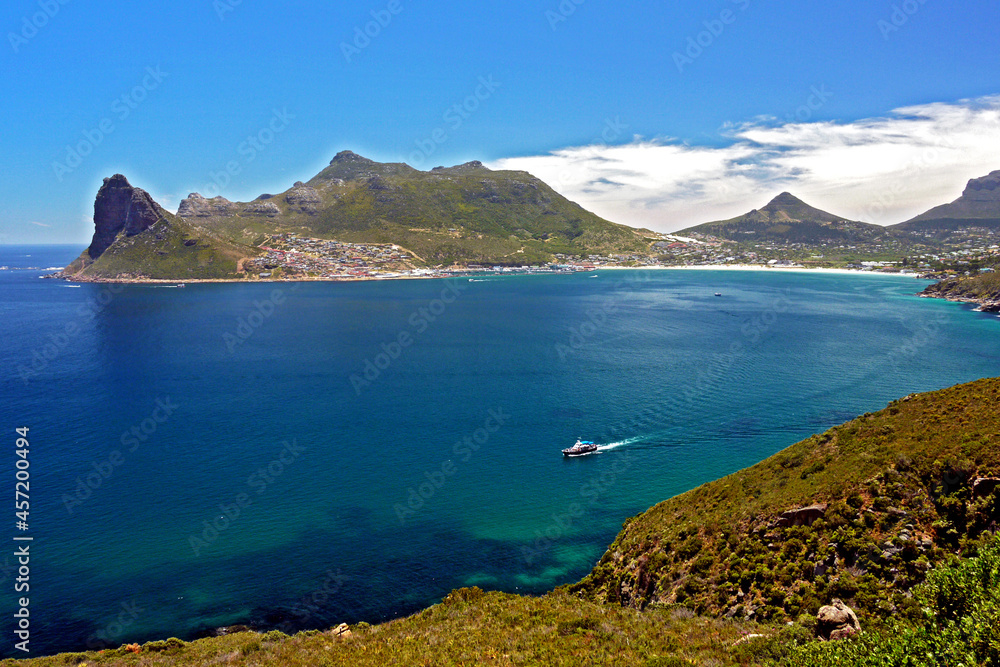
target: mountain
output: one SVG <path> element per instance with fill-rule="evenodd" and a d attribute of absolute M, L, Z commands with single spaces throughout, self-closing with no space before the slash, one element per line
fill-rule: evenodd
<path fill-rule="evenodd" d="M 147 192 L 131 185 L 123 174 L 117 174 L 104 180 L 95 200 L 94 213 L 95 230 L 90 246 L 57 276 L 78 280 L 162 279 L 166 280 L 237 278 L 239 260 L 260 251 L 233 242 L 199 226 L 188 222 L 170 213 L 157 204 Z"/>
<path fill-rule="evenodd" d="M 907 221 L 892 227 L 908 231 L 936 233 L 945 235 L 954 230 L 971 227 L 1000 228 L 1000 169 L 983 177 L 970 180 L 961 197 L 950 203 L 935 207 Z"/>
<path fill-rule="evenodd" d="M 223 198 L 206 199 L 195 192 L 181 203 L 177 215 L 247 245 L 257 245 L 263 235 L 281 231 L 312 237 L 359 243 L 392 243 L 407 249 L 431 265 L 466 263 L 527 264 L 550 261 L 555 253 L 578 254 L 647 252 L 648 245 L 640 231 L 609 222 L 566 199 L 536 177 L 521 171 L 492 171 L 477 161 L 423 172 L 401 163 L 379 163 L 345 150 L 335 156 L 328 166 L 307 182 L 299 182 L 278 195 L 265 194 L 248 203 L 231 202 Z"/>
<path fill-rule="evenodd" d="M 732 219 L 705 223 L 677 232 L 681 235 L 700 233 L 740 242 L 767 241 L 816 245 L 828 243 L 839 243 L 872 242 L 878 239 L 907 236 L 897 232 L 893 234 L 881 226 L 847 219 L 810 206 L 788 192 L 783 192 L 761 209 L 756 209 Z"/>
<path fill-rule="evenodd" d="M 263 194 L 251 202 L 233 202 L 221 196 L 208 199 L 194 192 L 181 202 L 176 215 L 168 213 L 142 189 L 133 187 L 121 173 L 105 180 L 95 200 L 95 233 L 89 250 L 58 275 L 80 280 L 141 279 L 238 279 L 252 275 L 261 267 L 241 261 L 264 256 L 266 246 L 278 235 L 361 244 L 393 244 L 400 247 L 401 260 L 409 266 L 447 266 L 473 263 L 511 265 L 537 264 L 552 261 L 556 254 L 580 255 L 648 253 L 648 232 L 609 222 L 573 203 L 533 176 L 521 171 L 492 171 L 477 161 L 423 172 L 401 163 L 379 163 L 345 150 L 309 182 L 297 182 L 279 195 Z"/>

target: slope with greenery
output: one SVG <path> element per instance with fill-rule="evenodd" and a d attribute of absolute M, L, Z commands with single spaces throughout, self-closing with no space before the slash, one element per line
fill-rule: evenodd
<path fill-rule="evenodd" d="M 810 206 L 788 192 L 783 192 L 762 208 L 731 219 L 705 223 L 678 232 L 681 236 L 695 233 L 706 234 L 736 242 L 751 242 L 794 243 L 816 246 L 828 244 L 867 244 L 878 243 L 888 246 L 894 243 L 902 249 L 919 242 L 905 231 L 888 229 L 878 225 L 850 220 Z"/>
<path fill-rule="evenodd" d="M 999 380 L 984 380 L 896 401 L 884 409 L 807 439 L 754 466 L 664 502 L 628 522 L 592 573 L 570 590 L 593 600 L 646 609 L 650 604 L 681 603 L 701 613 L 778 620 L 812 614 L 833 598 L 842 598 L 865 619 L 920 615 L 919 608 L 908 592 L 934 564 L 955 553 L 971 554 L 1000 518 L 998 492 L 973 494 L 974 480 L 1000 474 L 1000 416 L 995 412 L 1000 396 Z M 820 503 L 828 505 L 824 510 L 802 513 L 802 525 L 783 525 L 782 513 Z"/>
<path fill-rule="evenodd" d="M 1000 274 L 993 271 L 972 276 L 957 276 L 929 286 L 923 290 L 922 295 L 937 298 L 942 298 L 954 301 L 978 304 L 983 311 L 994 312 L 1000 312 Z"/>
<path fill-rule="evenodd" d="M 180 215 L 247 244 L 266 233 L 291 232 L 313 237 L 360 243 L 396 243 L 424 259 L 428 264 L 479 263 L 518 265 L 551 261 L 555 253 L 580 255 L 597 254 L 647 253 L 648 245 L 643 232 L 607 221 L 564 198 L 547 185 L 524 171 L 493 171 L 476 162 L 424 172 L 400 163 L 378 163 L 345 150 L 337 155 L 325 169 L 307 183 L 298 183 L 279 195 L 264 195 L 247 205 L 218 198 L 209 201 L 193 195 L 179 208 Z"/>
<path fill-rule="evenodd" d="M 91 259 L 86 251 L 58 275 L 77 280 L 117 280 L 140 279 L 167 280 L 202 279 L 235 279 L 240 277 L 238 266 L 240 259 L 257 254 L 257 250 L 226 239 L 165 212 L 163 217 L 147 229 L 133 236 L 120 234 L 113 244 L 96 259 Z"/>

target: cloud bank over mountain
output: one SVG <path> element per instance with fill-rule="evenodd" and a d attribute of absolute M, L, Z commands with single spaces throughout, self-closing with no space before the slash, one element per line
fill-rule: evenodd
<path fill-rule="evenodd" d="M 694 145 L 671 138 L 635 138 L 627 144 L 601 144 L 563 148 L 544 155 L 500 159 L 491 168 L 528 170 L 571 199 L 611 221 L 663 231 L 672 231 L 707 221 L 730 218 L 755 207 L 782 191 L 789 191 L 826 210 L 834 210 L 852 218 L 880 224 L 895 224 L 960 195 L 968 180 L 1000 168 L 1000 95 L 947 103 L 930 103 L 899 108 L 887 115 L 850 122 L 782 122 L 770 117 L 725 126 L 719 130 L 726 141 L 722 146 Z"/>

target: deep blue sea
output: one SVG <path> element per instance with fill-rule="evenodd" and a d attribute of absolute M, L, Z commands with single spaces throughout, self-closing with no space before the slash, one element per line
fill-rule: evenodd
<path fill-rule="evenodd" d="M 398 617 L 437 601 L 461 585 L 536 594 L 585 576 L 626 520 L 657 502 L 767 457 L 790 444 L 907 394 L 1000 374 L 1000 319 L 961 305 L 914 296 L 927 283 L 907 277 L 735 271 L 605 271 L 589 274 L 353 283 L 82 286 L 39 278 L 45 268 L 66 265 L 82 248 L 0 246 L 0 331 L 0 412 L 7 516 L 0 570 L 4 655 L 14 655 L 12 634 L 17 598 L 13 536 L 30 536 L 31 655 L 179 636 L 190 639 L 211 628 L 240 622 L 289 630 Z M 15 529 L 15 427 L 30 427 L 30 522 L 25 532 Z M 599 454 L 567 461 L 559 454 L 579 436 L 603 444 Z"/>

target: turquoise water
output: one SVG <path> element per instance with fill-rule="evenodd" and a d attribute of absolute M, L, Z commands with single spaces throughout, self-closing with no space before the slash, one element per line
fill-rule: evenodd
<path fill-rule="evenodd" d="M 674 494 L 758 461 L 791 443 L 907 394 L 1000 374 L 1000 320 L 960 305 L 914 297 L 925 282 L 899 277 L 717 271 L 608 271 L 583 275 L 299 285 L 72 286 L 31 271 L 0 271 L 1 422 L 8 436 L 8 486 L 13 496 L 15 426 L 31 428 L 32 654 L 178 636 L 189 639 L 212 627 L 235 623 L 295 629 L 364 620 L 374 622 L 414 611 L 465 584 L 532 594 L 578 579 L 591 568 L 627 518 Z M 7 247 L 0 250 L 0 265 L 49 267 L 67 264 L 81 249 Z M 565 461 L 558 452 L 579 437 L 603 443 L 600 455 Z M 4 609 L 15 610 L 10 564 L 0 572 Z"/>

